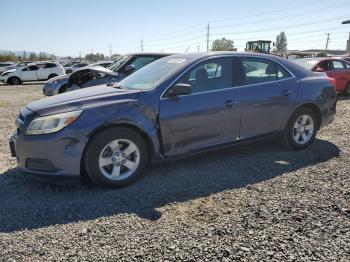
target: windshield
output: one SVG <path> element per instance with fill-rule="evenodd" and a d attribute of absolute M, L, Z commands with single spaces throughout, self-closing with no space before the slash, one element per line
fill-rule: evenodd
<path fill-rule="evenodd" d="M 300 65 L 309 70 L 311 70 L 316 64 L 317 62 L 318 64 L 319 60 L 311 59 L 313 60 L 307 59 L 297 59 L 295 60 L 294 61 L 294 62 Z"/>
<path fill-rule="evenodd" d="M 118 83 L 122 88 L 131 89 L 136 89 L 147 90 L 155 88 L 158 85 L 168 76 L 173 73 L 181 67 L 188 59 L 180 58 L 165 57 L 154 62 L 142 68 L 133 74 Z"/>
<path fill-rule="evenodd" d="M 119 58 L 113 63 L 106 68 L 109 69 L 115 72 L 117 72 L 120 68 L 130 57 L 131 56 L 122 56 Z"/>

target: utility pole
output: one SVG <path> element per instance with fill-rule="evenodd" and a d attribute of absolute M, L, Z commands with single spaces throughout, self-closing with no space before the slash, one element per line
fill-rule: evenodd
<path fill-rule="evenodd" d="M 111 45 L 110 43 L 109 49 L 110 55 L 110 60 L 112 56 L 112 50 Z"/>
<path fill-rule="evenodd" d="M 326 33 L 327 37 L 325 49 L 325 54 L 327 57 L 327 53 L 328 45 L 330 40 L 330 36 L 331 34 L 330 33 Z"/>
<path fill-rule="evenodd" d="M 142 54 L 144 50 L 144 45 L 143 38 L 141 38 L 141 50 Z"/>
<path fill-rule="evenodd" d="M 206 34 L 207 38 L 207 53 L 209 50 L 209 41 L 210 27 L 209 23 L 208 21 L 207 30 L 207 36 Z"/>
<path fill-rule="evenodd" d="M 81 51 L 79 51 L 79 59 L 81 63 Z"/>

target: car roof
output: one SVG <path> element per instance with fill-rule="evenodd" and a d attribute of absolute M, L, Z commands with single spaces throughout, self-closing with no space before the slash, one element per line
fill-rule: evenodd
<path fill-rule="evenodd" d="M 155 52 L 142 52 L 138 53 L 137 52 L 133 53 L 129 53 L 125 55 L 130 56 L 142 56 L 140 55 L 149 56 L 168 56 L 177 54 L 175 53 L 171 53 Z"/>

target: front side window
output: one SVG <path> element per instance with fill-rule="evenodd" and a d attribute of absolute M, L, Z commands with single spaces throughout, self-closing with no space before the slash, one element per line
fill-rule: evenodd
<path fill-rule="evenodd" d="M 280 80 L 286 79 L 291 77 L 291 74 L 283 67 L 277 63 L 271 60 L 260 58 L 251 58 L 247 57 L 241 59 L 243 68 L 245 81 L 242 82 L 247 85 L 265 83 Z"/>
<path fill-rule="evenodd" d="M 333 70 L 338 71 L 336 70 L 341 70 L 345 69 L 344 64 L 340 61 L 333 61 Z"/>
<path fill-rule="evenodd" d="M 195 66 L 191 69 L 177 81 L 177 85 L 178 83 L 191 85 L 192 93 L 198 93 L 217 90 L 222 89 L 229 88 L 233 86 L 232 75 L 232 58 L 218 58 L 205 61 Z"/>
<path fill-rule="evenodd" d="M 45 66 L 45 68 L 52 68 L 57 67 L 57 65 L 53 63 L 46 63 Z"/>
<path fill-rule="evenodd" d="M 326 60 L 327 61 L 323 61 L 319 63 L 317 67 L 321 68 L 325 71 L 330 71 L 331 69 L 330 61 Z"/>
<path fill-rule="evenodd" d="M 22 71 L 34 71 L 38 70 L 38 66 L 34 65 L 32 66 L 30 66 L 23 69 Z"/>

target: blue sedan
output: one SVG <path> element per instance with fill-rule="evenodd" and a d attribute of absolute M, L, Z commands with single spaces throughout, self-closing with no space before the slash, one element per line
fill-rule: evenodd
<path fill-rule="evenodd" d="M 78 176 L 85 173 L 98 185 L 115 188 L 125 186 L 133 182 L 144 173 L 146 167 L 149 163 L 181 155 L 190 154 L 208 149 L 235 144 L 261 137 L 273 135 L 278 136 L 286 147 L 293 149 L 302 149 L 308 147 L 313 141 L 317 131 L 332 121 L 335 115 L 337 97 L 331 79 L 322 73 L 314 73 L 284 59 L 274 56 L 258 54 L 225 52 L 182 54 L 166 57 L 148 65 L 118 83 L 79 90 L 33 102 L 22 109 L 17 119 L 17 128 L 10 141 L 10 146 L 13 156 L 17 157 L 18 169 L 31 174 L 51 176 Z"/>

